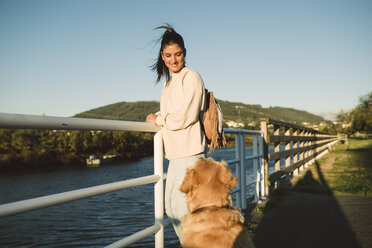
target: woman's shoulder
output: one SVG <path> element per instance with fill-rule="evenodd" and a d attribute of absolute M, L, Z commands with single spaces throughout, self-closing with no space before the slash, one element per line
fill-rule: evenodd
<path fill-rule="evenodd" d="M 187 67 L 186 67 L 182 70 L 184 70 L 184 78 L 189 79 L 193 79 L 202 80 L 201 76 L 200 76 L 199 72 L 198 72 Z"/>
<path fill-rule="evenodd" d="M 184 87 L 187 88 L 195 90 L 198 89 L 203 89 L 204 87 L 204 83 L 199 73 L 191 69 L 187 68 L 186 67 L 185 71 L 182 82 L 183 82 Z"/>

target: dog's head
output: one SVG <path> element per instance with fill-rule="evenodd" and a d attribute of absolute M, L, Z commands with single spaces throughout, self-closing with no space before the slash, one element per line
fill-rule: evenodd
<path fill-rule="evenodd" d="M 186 175 L 180 189 L 182 192 L 186 193 L 187 203 L 190 213 L 204 205 L 213 205 L 217 207 L 230 206 L 232 205 L 231 195 L 228 193 L 237 185 L 237 178 L 232 175 L 231 171 L 227 168 L 228 166 L 226 162 L 216 162 L 211 158 L 206 159 L 200 159 L 192 166 L 187 169 Z"/>

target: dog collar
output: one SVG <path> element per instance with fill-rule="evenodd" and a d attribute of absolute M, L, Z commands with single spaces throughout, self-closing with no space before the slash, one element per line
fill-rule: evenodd
<path fill-rule="evenodd" d="M 198 208 L 191 212 L 191 214 L 193 214 L 201 211 L 207 208 L 212 208 L 210 207 L 219 208 L 229 208 L 229 206 L 224 206 L 218 207 L 213 203 L 209 203 L 211 204 L 205 204 L 198 207 Z"/>

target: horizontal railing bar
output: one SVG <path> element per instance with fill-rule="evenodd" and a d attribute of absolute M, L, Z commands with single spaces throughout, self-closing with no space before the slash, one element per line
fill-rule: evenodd
<path fill-rule="evenodd" d="M 233 194 L 240 191 L 240 187 L 236 186 L 238 187 L 235 187 L 232 191 L 231 189 L 231 194 Z"/>
<path fill-rule="evenodd" d="M 246 187 L 250 186 L 256 183 L 257 183 L 258 180 L 257 180 L 250 182 L 246 184 Z"/>
<path fill-rule="evenodd" d="M 273 183 L 278 180 L 284 175 L 290 173 L 296 169 L 300 167 L 310 161 L 310 160 L 315 158 L 324 151 L 329 149 L 326 147 L 315 153 L 289 166 L 282 169 L 271 174 L 270 173 L 269 179 L 271 183 Z"/>
<path fill-rule="evenodd" d="M 259 158 L 263 157 L 263 154 L 259 154 L 261 155 L 257 155 L 245 157 L 245 160 L 250 160 Z M 225 161 L 226 163 L 230 165 L 231 164 L 237 163 L 241 160 L 237 159 L 232 159 L 234 160 L 229 160 Z"/>
<path fill-rule="evenodd" d="M 30 115 L 16 114 L 0 113 L 0 128 L 19 129 L 41 129 L 64 130 L 90 130 L 113 131 L 129 131 L 152 132 L 157 132 L 161 128 L 151 123 L 130 121 L 96 119 L 84 118 L 60 117 L 44 116 Z"/>
<path fill-rule="evenodd" d="M 165 228 L 171 225 L 171 222 L 168 218 L 165 222 L 164 220 L 164 228 Z"/>
<path fill-rule="evenodd" d="M 269 138 L 270 143 L 273 142 L 281 142 L 300 141 L 311 141 L 322 140 L 334 138 L 337 136 L 295 136 L 277 135 L 270 135 Z"/>
<path fill-rule="evenodd" d="M 334 139 L 327 141 L 326 141 L 308 146 L 301 147 L 289 149 L 290 150 L 284 150 L 268 154 L 269 160 L 270 161 L 277 160 L 283 158 L 285 158 L 291 155 L 296 154 L 300 152 L 303 152 L 308 151 L 327 144 L 332 142 L 333 140 Z"/>
<path fill-rule="evenodd" d="M 245 160 L 251 160 L 260 158 L 264 156 L 263 154 L 259 154 L 257 155 L 249 156 L 245 157 Z"/>
<path fill-rule="evenodd" d="M 86 198 L 119 190 L 123 189 L 147 184 L 156 182 L 160 179 L 160 175 L 151 175 L 128 180 L 112 183 L 75 190 L 41 197 L 0 205 L 0 218 L 17 214 L 39 209 L 56 205 Z"/>
<path fill-rule="evenodd" d="M 226 163 L 230 165 L 231 164 L 237 163 L 241 160 L 237 159 L 231 159 L 233 160 L 229 160 L 225 161 Z"/>
<path fill-rule="evenodd" d="M 263 133 L 260 131 L 255 130 L 239 129 L 235 129 L 225 128 L 223 129 L 225 133 L 240 134 L 249 134 L 256 135 L 260 135 Z"/>
<path fill-rule="evenodd" d="M 111 244 L 105 247 L 108 248 L 125 247 L 147 237 L 152 235 L 160 230 L 160 226 L 159 224 L 155 224 L 155 225 L 149 227 L 143 230 L 133 234 L 123 239 Z M 165 221 L 164 222 L 164 228 L 165 228 L 171 225 L 171 221 L 169 219 Z"/>
<path fill-rule="evenodd" d="M 151 235 L 157 232 L 161 229 L 161 226 L 159 224 L 155 224 L 155 225 L 149 227 L 145 229 L 127 237 L 116 242 L 111 244 L 111 245 L 106 246 L 106 248 L 118 248 L 125 247 L 134 243 Z"/>
<path fill-rule="evenodd" d="M 287 150 L 283 150 L 281 151 L 275 152 L 268 154 L 269 160 L 270 161 L 277 160 L 283 158 L 285 158 L 293 154 L 306 151 L 311 150 L 317 147 L 316 146 L 315 144 L 313 145 L 307 146 L 295 148 Z"/>
<path fill-rule="evenodd" d="M 311 128 L 304 127 L 289 123 L 278 120 L 273 119 L 269 118 L 268 120 L 267 118 L 268 124 L 270 124 L 280 126 L 292 128 L 298 130 L 302 130 L 307 131 L 313 133 L 322 133 L 318 131 Z"/>

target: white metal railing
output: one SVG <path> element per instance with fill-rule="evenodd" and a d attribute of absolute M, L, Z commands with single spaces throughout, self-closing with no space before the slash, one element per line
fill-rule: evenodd
<path fill-rule="evenodd" d="M 238 179 L 238 186 L 231 193 L 237 193 L 236 200 L 236 206 L 242 209 L 247 209 L 247 187 L 255 184 L 255 189 L 253 193 L 253 202 L 257 202 L 265 197 L 264 186 L 264 170 L 262 161 L 263 157 L 263 137 L 260 131 L 241 129 L 224 129 L 225 133 L 235 134 L 235 159 L 226 161 L 229 165 L 236 164 L 236 175 Z M 253 153 L 251 156 L 246 156 L 245 145 L 245 135 L 252 135 L 253 139 L 252 145 Z M 253 174 L 254 180 L 249 182 L 246 181 L 246 168 L 247 170 L 246 161 L 251 159 L 253 162 Z"/>
<path fill-rule="evenodd" d="M 125 131 L 156 132 L 154 139 L 154 174 L 146 176 L 92 187 L 26 200 L 0 205 L 0 218 L 25 212 L 69 202 L 115 191 L 151 183 L 155 183 L 154 188 L 154 225 L 116 242 L 106 247 L 125 247 L 149 236 L 155 234 L 155 248 L 164 247 L 164 213 L 164 186 L 163 182 L 166 176 L 163 172 L 163 146 L 160 128 L 155 125 L 143 122 L 93 119 L 41 116 L 0 113 L 0 128 L 23 129 L 42 129 L 65 130 L 90 130 L 113 131 Z M 263 137 L 260 131 L 237 129 L 225 129 L 225 133 L 235 134 L 235 147 L 236 153 L 235 159 L 226 161 L 227 163 L 236 165 L 236 175 L 240 184 L 233 191 L 236 196 L 236 205 L 240 208 L 247 209 L 247 194 L 246 190 L 248 186 L 255 184 L 255 189 L 253 194 L 255 203 L 265 196 L 264 188 L 264 170 L 262 165 L 263 151 Z M 253 152 L 252 156 L 245 156 L 245 135 L 253 135 Z M 250 182 L 246 183 L 246 160 L 253 160 L 253 170 L 254 180 Z"/>
<path fill-rule="evenodd" d="M 37 198 L 11 203 L 0 205 L 0 217 L 4 217 L 68 202 L 132 187 L 138 186 L 155 182 L 154 189 L 154 194 L 155 224 L 137 233 L 109 245 L 109 247 L 125 247 L 139 240 L 147 237 L 155 233 L 155 243 L 156 247 L 164 247 L 164 226 L 163 181 L 165 178 L 163 171 L 163 148 L 160 128 L 155 125 L 144 122 L 123 121 L 94 119 L 56 117 L 27 115 L 0 113 L 0 128 L 23 129 L 42 129 L 65 130 L 93 130 L 116 131 L 127 131 L 156 132 L 154 139 L 154 174 L 138 178 L 82 189 Z"/>
<path fill-rule="evenodd" d="M 74 201 L 94 196 L 132 187 L 140 186 L 146 184 L 157 182 L 161 177 L 158 175 L 152 175 L 113 183 L 111 183 L 77 190 L 51 195 L 11 203 L 0 205 L 0 218 L 3 217 L 14 215 L 30 211 Z"/>

